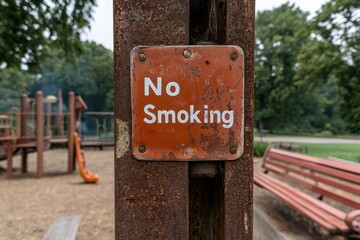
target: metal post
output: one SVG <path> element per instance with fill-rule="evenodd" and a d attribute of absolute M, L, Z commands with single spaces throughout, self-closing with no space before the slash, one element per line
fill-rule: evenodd
<path fill-rule="evenodd" d="M 161 0 L 114 0 L 114 19 L 115 109 L 114 113 L 115 133 L 115 239 L 207 239 L 211 240 L 220 239 L 230 240 L 234 239 L 252 239 L 253 149 L 253 69 L 255 0 L 183 0 L 179 1 Z M 233 161 L 197 162 L 149 162 L 136 160 L 132 154 L 132 122 L 130 66 L 130 52 L 135 46 L 142 45 L 148 46 L 159 45 L 238 45 L 244 50 L 245 58 L 244 133 L 244 154 L 238 159 Z"/>
<path fill-rule="evenodd" d="M 75 96 L 74 92 L 69 92 L 69 96 L 68 94 L 69 100 L 68 99 L 69 109 L 69 113 L 68 132 L 68 174 L 73 173 L 75 165 L 74 149 L 74 142 L 75 122 Z"/>
<path fill-rule="evenodd" d="M 43 100 L 43 94 L 41 91 L 37 91 L 36 96 L 36 139 L 37 159 L 37 177 L 42 179 L 43 175 L 43 160 L 44 140 L 44 121 Z"/>
<path fill-rule="evenodd" d="M 224 181 L 225 189 L 225 239 L 248 239 L 252 238 L 253 227 L 252 222 L 253 196 L 253 147 L 254 95 L 254 49 L 255 27 L 255 0 L 227 0 L 226 38 L 226 44 L 232 44 L 240 46 L 244 50 L 245 58 L 245 89 L 244 104 L 245 108 L 244 121 L 244 152 L 241 158 L 237 161 L 225 163 L 225 177 Z"/>

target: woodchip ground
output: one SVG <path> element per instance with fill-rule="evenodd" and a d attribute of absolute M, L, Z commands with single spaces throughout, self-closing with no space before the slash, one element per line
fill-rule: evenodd
<path fill-rule="evenodd" d="M 0 240 L 34 240 L 42 239 L 46 233 L 53 220 L 60 216 L 81 215 L 82 219 L 77 237 L 78 240 L 109 240 L 114 239 L 114 164 L 113 149 L 107 149 L 102 151 L 96 150 L 85 150 L 85 157 L 88 170 L 97 173 L 100 177 L 100 181 L 96 184 L 84 184 L 77 170 L 72 174 L 67 174 L 67 152 L 64 149 L 54 150 L 45 151 L 44 156 L 44 178 L 40 179 L 36 179 L 36 153 L 29 154 L 29 170 L 27 174 L 21 174 L 20 167 L 20 156 L 14 157 L 14 179 L 10 180 L 6 180 L 6 160 L 0 161 Z"/>

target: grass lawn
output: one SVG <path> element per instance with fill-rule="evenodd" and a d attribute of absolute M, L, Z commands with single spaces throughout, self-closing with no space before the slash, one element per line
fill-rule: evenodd
<path fill-rule="evenodd" d="M 307 148 L 307 153 L 305 153 L 305 154 L 317 157 L 327 158 L 329 156 L 346 160 L 348 160 L 360 163 L 360 144 L 337 143 L 331 144 L 326 144 L 304 143 L 294 143 L 297 145 L 302 146 Z"/>

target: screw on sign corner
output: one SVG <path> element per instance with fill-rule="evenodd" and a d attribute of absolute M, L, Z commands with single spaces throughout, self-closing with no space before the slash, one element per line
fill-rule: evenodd
<path fill-rule="evenodd" d="M 146 147 L 144 145 L 140 145 L 139 148 L 139 152 L 141 153 L 145 153 L 146 151 Z"/>
<path fill-rule="evenodd" d="M 141 61 L 142 62 L 146 60 L 146 55 L 144 53 L 140 53 L 138 57 L 139 61 Z"/>
<path fill-rule="evenodd" d="M 231 148 L 230 146 L 230 153 L 232 154 L 236 154 L 238 149 L 236 146 L 232 146 Z"/>
<path fill-rule="evenodd" d="M 191 54 L 190 50 L 186 49 L 185 51 L 184 49 L 183 55 L 185 58 L 189 58 L 191 55 Z"/>
<path fill-rule="evenodd" d="M 236 52 L 233 52 L 230 57 L 232 61 L 233 59 L 233 61 L 237 60 L 238 57 Z"/>

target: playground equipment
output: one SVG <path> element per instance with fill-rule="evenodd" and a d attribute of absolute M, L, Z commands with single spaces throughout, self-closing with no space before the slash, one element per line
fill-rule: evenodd
<path fill-rule="evenodd" d="M 79 171 L 81 176 L 86 183 L 95 183 L 99 180 L 99 176 L 98 175 L 91 172 L 86 169 L 84 152 L 80 147 L 80 140 L 78 135 L 76 132 L 72 135 L 74 136 L 75 150 L 77 162 L 79 167 Z"/>
<path fill-rule="evenodd" d="M 28 153 L 37 151 L 37 177 L 40 178 L 43 176 L 43 151 L 52 145 L 63 146 L 67 147 L 68 151 L 68 173 L 72 173 L 75 170 L 74 145 L 73 133 L 75 132 L 75 124 L 81 120 L 81 112 L 88 108 L 80 96 L 75 97 L 73 92 L 69 92 L 69 111 L 64 113 L 62 110 L 62 102 L 61 91 L 58 95 L 58 98 L 51 96 L 44 99 L 41 91 L 36 92 L 36 100 L 28 98 L 26 94 L 21 94 L 21 110 L 16 113 L 9 113 L 7 117 L 3 117 L 1 121 L 4 130 L 0 131 L 0 147 L 6 151 L 0 151 L 0 159 L 7 159 L 7 178 L 13 178 L 12 167 L 12 160 L 13 156 L 17 151 L 21 150 L 21 165 L 22 173 L 27 173 L 27 157 Z M 58 101 L 58 113 L 51 112 L 51 105 Z M 15 124 L 8 124 L 11 117 L 15 119 Z M 52 128 L 52 119 L 56 119 L 56 127 Z M 43 103 L 47 104 L 45 108 Z M 44 108 L 47 109 L 45 114 Z"/>

